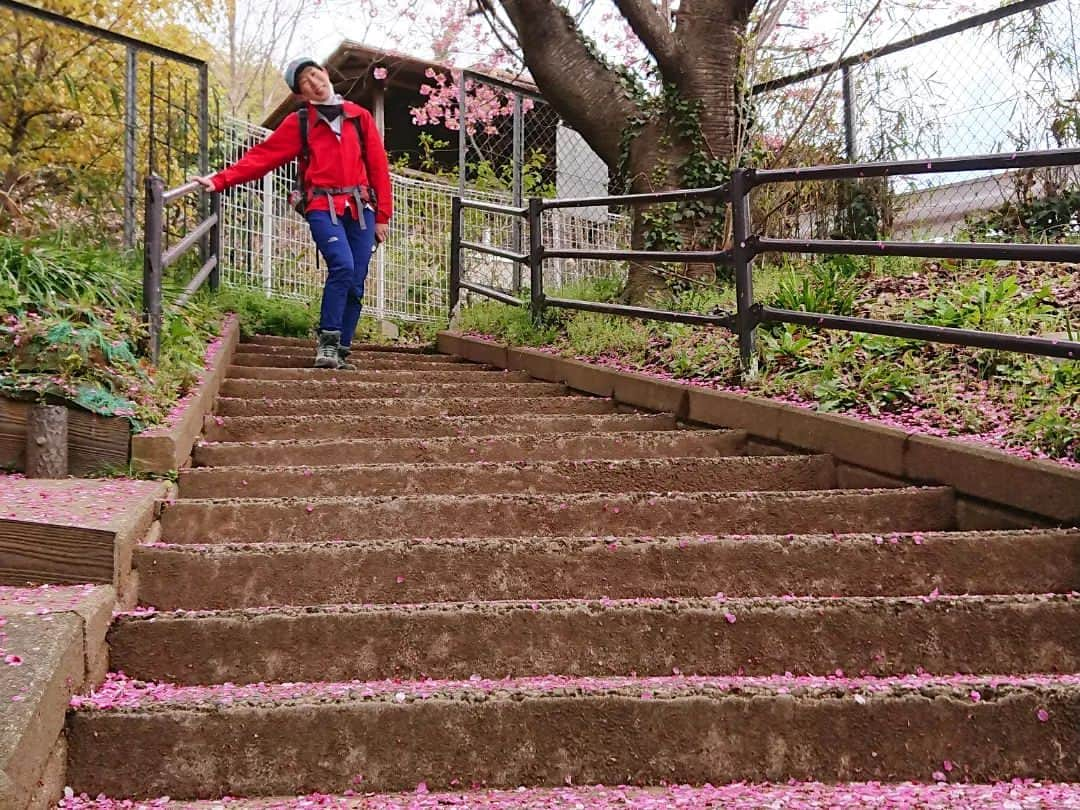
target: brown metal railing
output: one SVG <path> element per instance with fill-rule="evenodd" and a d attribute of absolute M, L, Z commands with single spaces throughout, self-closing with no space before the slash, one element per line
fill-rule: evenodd
<path fill-rule="evenodd" d="M 221 231 L 220 226 L 220 195 L 210 194 L 209 215 L 174 245 L 164 250 L 164 211 L 166 207 L 199 190 L 201 186 L 198 182 L 192 181 L 171 190 L 165 190 L 162 178 L 151 174 L 145 181 L 143 304 L 144 319 L 148 330 L 148 353 L 154 363 L 158 362 L 164 313 L 162 288 L 164 272 L 195 246 L 199 246 L 202 265 L 173 303 L 172 308 L 183 307 L 207 279 L 211 290 L 216 290 L 220 282 Z"/>
<path fill-rule="evenodd" d="M 752 268 L 755 257 L 765 253 L 831 254 L 1066 262 L 1080 262 L 1080 245 L 1062 244 L 1047 245 L 949 242 L 941 243 L 829 240 L 767 239 L 752 233 L 749 196 L 753 188 L 767 184 L 923 174 L 1080 165 L 1080 148 L 941 159 L 883 162 L 772 170 L 736 169 L 728 186 L 668 192 L 552 200 L 532 198 L 525 209 L 494 206 L 457 197 L 453 198 L 450 275 L 450 311 L 457 309 L 462 288 L 508 304 L 522 305 L 526 303 L 508 292 L 461 280 L 462 250 L 467 249 L 530 265 L 530 306 L 535 318 L 548 306 L 680 323 L 721 326 L 737 333 L 743 368 L 749 367 L 755 351 L 755 329 L 761 323 L 785 323 L 1069 359 L 1080 359 L 1080 342 L 830 314 L 787 310 L 766 306 L 754 300 Z M 736 312 L 711 315 L 691 314 L 640 307 L 549 297 L 544 292 L 543 263 L 547 259 L 566 258 L 674 262 L 707 262 L 733 266 L 736 292 Z M 722 200 L 732 208 L 733 244 L 731 251 L 550 250 L 542 242 L 541 215 L 545 209 L 636 204 L 653 204 L 694 199 Z M 520 254 L 462 240 L 462 210 L 494 211 L 527 218 L 531 234 L 529 254 Z"/>

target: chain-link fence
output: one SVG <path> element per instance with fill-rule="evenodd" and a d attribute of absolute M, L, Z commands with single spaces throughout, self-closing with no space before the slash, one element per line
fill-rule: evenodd
<path fill-rule="evenodd" d="M 519 86 L 467 71 L 458 78 L 458 104 L 464 126 L 459 126 L 459 188 L 468 198 L 521 206 L 531 197 L 588 197 L 608 194 L 609 170 L 578 133 L 563 122 L 557 112 L 537 94 Z M 544 244 L 552 249 L 627 249 L 630 241 L 630 221 L 604 206 L 548 211 L 543 217 Z M 529 235 L 524 219 L 471 210 L 464 212 L 464 239 L 520 253 L 527 251 Z M 461 273 L 463 279 L 517 293 L 528 287 L 528 273 L 513 261 L 466 253 Z M 545 263 L 545 287 L 550 290 L 577 285 L 598 278 L 621 278 L 626 272 L 624 263 L 589 260 L 557 259 Z"/>
<path fill-rule="evenodd" d="M 1077 37 L 1080 20 L 1080 0 L 1029 0 L 800 74 L 758 83 L 755 89 L 755 159 L 770 167 L 942 157 L 1065 147 L 1080 144 L 1080 66 Z M 1068 229 L 1068 216 L 1061 223 L 1051 214 L 1038 219 L 1038 202 L 1078 187 L 1076 170 L 1055 169 L 892 178 L 885 182 L 789 184 L 758 196 L 755 219 L 769 234 L 857 238 L 993 238 L 1012 222 L 1011 235 L 1037 241 Z"/>

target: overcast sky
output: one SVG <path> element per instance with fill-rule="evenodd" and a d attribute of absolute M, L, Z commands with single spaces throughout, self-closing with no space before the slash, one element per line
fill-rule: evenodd
<path fill-rule="evenodd" d="M 324 0 L 323 4 L 316 4 L 303 23 L 298 39 L 298 50 L 307 50 L 315 57 L 322 58 L 330 54 L 343 39 L 352 39 L 373 46 L 404 49 L 416 56 L 430 56 L 430 42 L 422 35 L 416 36 L 417 26 L 397 12 L 406 0 L 381 0 L 379 5 L 386 10 L 374 21 L 364 4 L 342 0 Z M 932 0 L 942 8 L 914 11 L 909 7 L 914 0 L 886 0 L 874 23 L 869 26 L 855 46 L 855 51 L 893 41 L 917 32 L 931 29 L 957 17 L 957 9 L 965 9 L 964 17 L 999 6 L 998 0 L 969 0 L 960 4 L 952 0 Z M 831 9 L 810 15 L 807 28 L 785 25 L 788 36 L 828 35 L 841 44 L 846 41 L 848 32 L 862 20 L 857 11 L 873 5 L 869 0 L 838 0 L 829 4 Z M 610 0 L 598 0 L 588 18 L 588 30 L 599 42 L 612 27 L 603 23 L 604 12 L 612 7 Z M 486 48 L 478 41 L 473 47 L 471 37 L 463 37 L 456 62 L 466 66 L 486 54 Z M 415 5 L 421 17 L 431 21 L 431 31 L 447 3 L 436 0 L 418 0 Z M 456 3 L 465 0 L 449 0 Z"/>

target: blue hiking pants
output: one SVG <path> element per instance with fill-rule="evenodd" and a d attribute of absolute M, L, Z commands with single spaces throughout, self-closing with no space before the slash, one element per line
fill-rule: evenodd
<path fill-rule="evenodd" d="M 328 211 L 311 211 L 306 215 L 313 238 L 328 268 L 321 304 L 320 331 L 341 331 L 341 346 L 350 346 L 360 317 L 365 284 L 375 238 L 373 212 L 367 209 L 363 211 L 366 228 L 362 227 L 351 208 L 334 224 Z"/>

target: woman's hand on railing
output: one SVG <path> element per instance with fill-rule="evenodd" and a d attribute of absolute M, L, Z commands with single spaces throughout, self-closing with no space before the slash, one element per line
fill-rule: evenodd
<path fill-rule="evenodd" d="M 190 180 L 182 185 L 164 192 L 163 199 L 165 205 L 172 205 L 184 197 L 201 189 L 213 190 L 213 185 L 212 177 L 197 177 Z"/>

